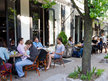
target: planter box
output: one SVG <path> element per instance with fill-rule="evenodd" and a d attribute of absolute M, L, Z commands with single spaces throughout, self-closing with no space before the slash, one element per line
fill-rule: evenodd
<path fill-rule="evenodd" d="M 106 72 L 104 72 L 100 77 L 93 81 L 108 81 L 108 76 Z M 69 78 L 67 76 L 66 81 L 82 81 L 84 80 L 76 79 Z"/>
<path fill-rule="evenodd" d="M 73 49 L 73 47 L 70 47 L 66 46 L 65 51 L 63 55 L 64 58 L 72 57 Z"/>

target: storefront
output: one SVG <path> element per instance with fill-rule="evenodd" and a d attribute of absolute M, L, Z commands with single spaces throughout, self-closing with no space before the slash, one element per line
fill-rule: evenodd
<path fill-rule="evenodd" d="M 17 42 L 17 37 L 18 31 L 16 31 L 17 29 L 17 17 L 16 19 L 17 14 L 19 14 L 20 13 L 19 8 L 19 4 L 20 6 L 19 0 L 0 0 L 0 38 L 4 40 L 4 41 L 7 45 L 8 47 L 10 43 L 10 42 L 12 39 L 15 40 L 15 45 Z"/>
<path fill-rule="evenodd" d="M 1 38 L 6 42 L 7 46 L 9 46 L 12 39 L 15 40 L 15 44 L 17 45 L 17 41 L 20 37 L 24 38 L 24 42 L 25 41 L 30 39 L 33 40 L 33 37 L 37 36 L 39 39 L 43 44 L 43 45 L 50 46 L 55 44 L 55 16 L 54 18 L 55 14 L 55 13 L 54 9 L 43 9 L 42 7 L 42 3 L 34 4 L 32 1 L 28 0 L 0 0 L 0 22 L 1 20 L 0 25 L 0 38 Z"/>
<path fill-rule="evenodd" d="M 55 35 L 54 37 L 55 33 L 54 29 L 55 27 L 55 16 L 54 18 L 55 14 L 55 13 L 54 9 L 43 9 L 42 7 L 42 3 L 34 4 L 35 3 L 30 1 L 30 17 L 32 18 L 31 21 L 32 19 L 31 24 L 32 24 L 30 28 L 31 28 L 31 35 L 30 36 L 32 40 L 34 36 L 35 37 L 38 37 L 40 41 L 41 41 L 43 45 L 50 46 L 55 44 L 55 37 L 54 39 Z"/>

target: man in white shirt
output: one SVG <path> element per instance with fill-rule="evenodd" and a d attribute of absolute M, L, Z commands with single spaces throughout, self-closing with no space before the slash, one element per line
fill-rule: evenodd
<path fill-rule="evenodd" d="M 103 45 L 105 49 L 105 53 L 107 53 L 107 39 L 105 35 L 104 34 L 103 32 L 101 35 L 101 37 L 103 41 Z"/>

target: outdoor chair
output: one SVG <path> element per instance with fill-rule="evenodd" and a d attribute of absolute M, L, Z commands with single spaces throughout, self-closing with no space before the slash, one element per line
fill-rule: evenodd
<path fill-rule="evenodd" d="M 5 65 L 5 63 L 0 57 L 0 81 L 2 81 L 3 78 L 8 79 L 6 78 L 8 74 L 9 76 L 10 74 L 10 81 L 12 81 L 12 69 L 11 71 L 12 67 L 11 65 L 7 63 Z M 2 64 L 4 65 L 1 65 Z M 8 66 L 9 65 L 11 66 Z"/>
<path fill-rule="evenodd" d="M 37 70 L 36 71 L 40 77 L 40 73 L 38 68 L 39 64 L 37 61 L 38 57 L 39 56 L 37 56 L 32 65 L 27 65 L 24 67 L 25 73 L 25 78 L 27 75 L 27 71 L 33 70 Z"/>
<path fill-rule="evenodd" d="M 62 56 L 59 58 L 55 58 L 53 59 L 54 65 L 53 69 L 54 67 L 55 69 L 55 63 L 59 62 L 61 66 L 62 63 L 65 68 L 64 62 Z"/>
<path fill-rule="evenodd" d="M 40 54 L 37 61 L 39 65 L 40 65 L 44 66 L 45 72 L 46 70 L 48 59 L 48 55 L 44 55 Z"/>

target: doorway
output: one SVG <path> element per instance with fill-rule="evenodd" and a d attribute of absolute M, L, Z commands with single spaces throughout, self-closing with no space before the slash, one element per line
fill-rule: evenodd
<path fill-rule="evenodd" d="M 35 38 L 33 37 L 38 37 L 41 43 L 46 46 L 54 45 L 55 43 L 55 23 L 54 22 L 55 18 L 55 14 L 53 9 L 44 9 L 42 8 L 42 4 L 41 3 L 35 4 L 33 3 L 35 2 L 30 1 L 30 16 L 32 19 L 31 25 L 32 23 L 31 32 L 31 39 Z"/>
<path fill-rule="evenodd" d="M 3 39 L 6 44 L 7 47 L 9 47 L 11 39 L 12 40 L 16 41 L 15 42 L 15 45 L 17 45 L 17 34 L 16 30 L 17 26 L 16 28 L 17 23 L 16 25 L 17 20 L 16 17 L 17 13 L 16 8 L 16 2 L 18 2 L 18 0 L 0 0 L 0 38 Z M 18 3 L 17 4 L 18 6 Z"/>

